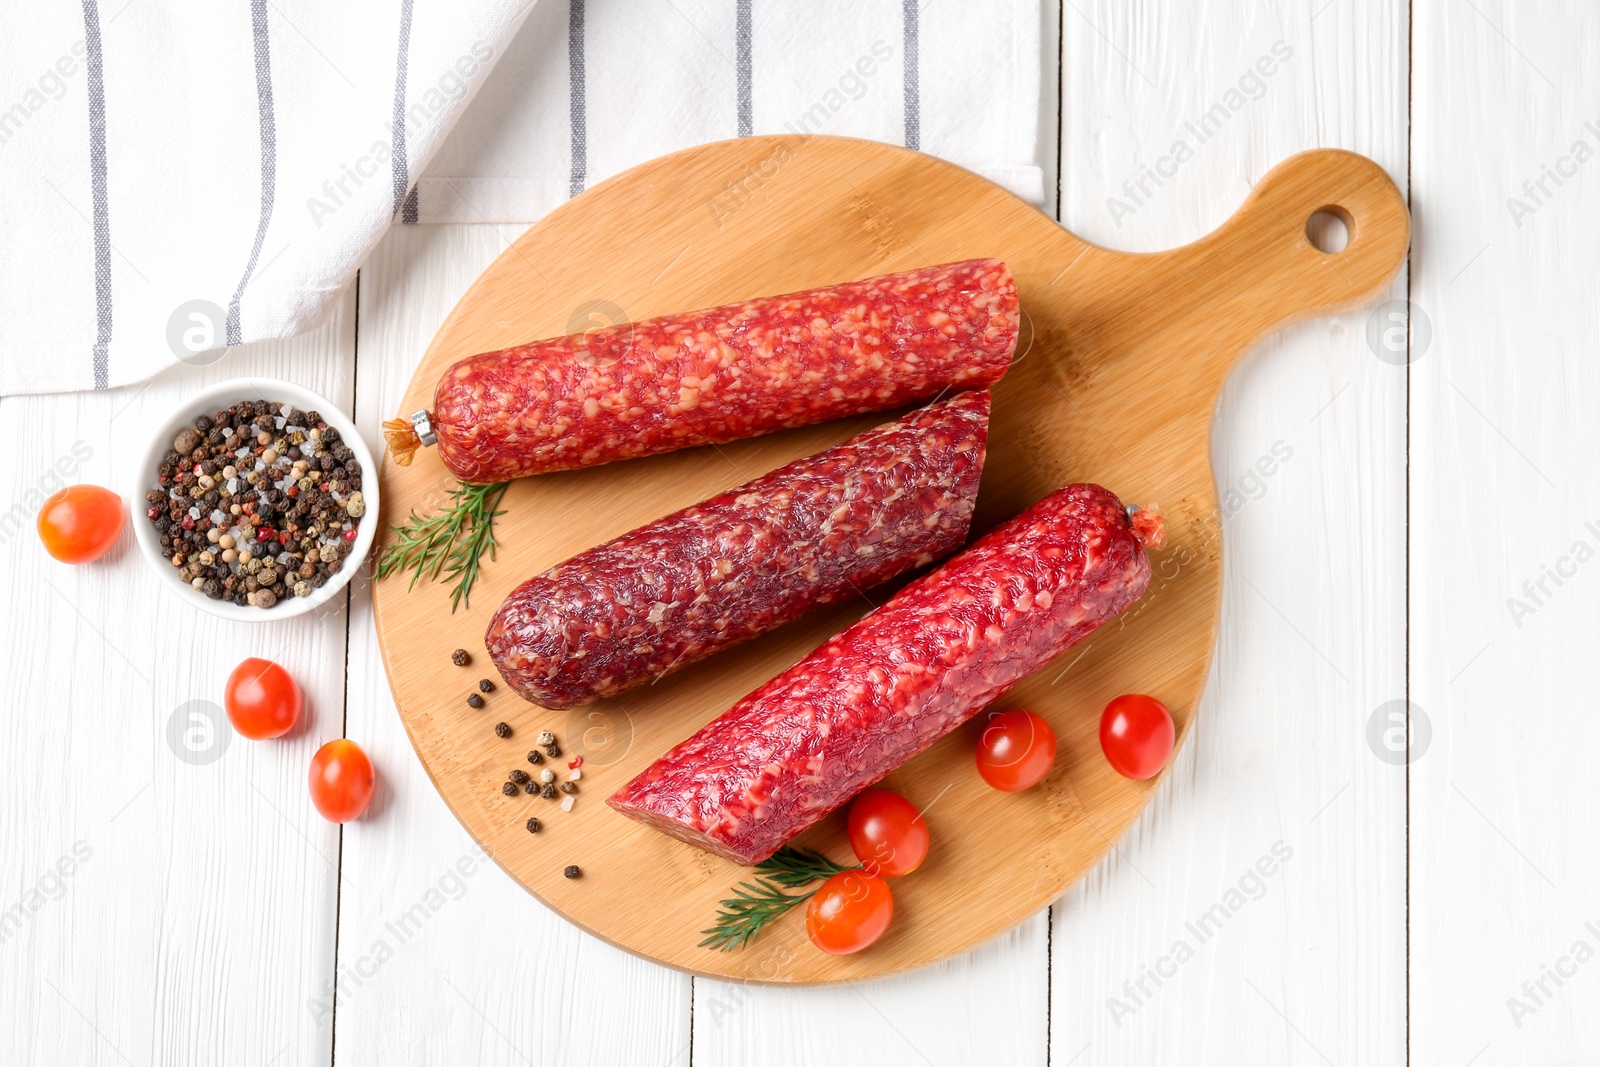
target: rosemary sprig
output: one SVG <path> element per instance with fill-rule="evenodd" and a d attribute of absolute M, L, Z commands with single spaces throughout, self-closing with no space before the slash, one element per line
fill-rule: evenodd
<path fill-rule="evenodd" d="M 743 948 L 765 927 L 799 904 L 809 900 L 817 890 L 792 894 L 783 892 L 783 888 L 797 888 L 848 870 L 859 869 L 859 865 L 840 866 L 813 849 L 783 848 L 756 867 L 767 875 L 736 885 L 733 896 L 723 900 L 714 926 L 700 932 L 708 936 L 698 945 L 724 951 Z"/>
<path fill-rule="evenodd" d="M 505 512 L 496 508 L 510 483 L 503 482 L 482 484 L 460 483 L 451 491 L 451 504 L 430 515 L 421 518 L 413 510 L 404 526 L 390 528 L 396 539 L 384 549 L 377 566 L 379 580 L 397 572 L 412 571 L 411 589 L 423 578 L 453 582 L 451 605 L 453 613 L 464 602 L 470 606 L 469 593 L 478 576 L 482 557 L 486 551 L 490 560 L 494 560 L 498 543 L 493 531 L 494 520 Z"/>
<path fill-rule="evenodd" d="M 821 853 L 811 849 L 784 847 L 772 856 L 756 865 L 757 870 L 769 872 L 771 879 L 780 885 L 793 888 L 804 885 L 816 880 L 822 880 L 847 870 L 860 869 L 860 864 L 845 866 L 834 863 Z"/>

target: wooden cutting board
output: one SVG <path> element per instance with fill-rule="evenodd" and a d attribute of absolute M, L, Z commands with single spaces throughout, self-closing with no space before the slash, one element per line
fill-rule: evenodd
<path fill-rule="evenodd" d="M 1006 259 L 1018 281 L 1024 322 L 1015 366 L 998 386 L 974 537 L 1070 481 L 1098 481 L 1130 503 L 1160 503 L 1169 526 L 1148 593 L 1127 614 L 1016 687 L 998 706 L 1030 707 L 1053 723 L 1061 748 L 1048 780 L 1024 794 L 1003 794 L 984 785 L 973 767 L 974 726 L 949 736 L 885 781 L 926 810 L 934 847 L 923 869 L 893 883 L 897 911 L 890 931 L 866 952 L 833 958 L 810 946 L 798 908 L 738 953 L 696 948 L 727 890 L 751 872 L 622 818 L 603 801 L 655 758 L 868 609 L 864 600 L 814 615 L 622 697 L 564 713 L 535 708 L 499 685 L 481 712 L 465 704 L 479 677 L 496 677 L 481 644 L 488 619 L 513 586 L 567 556 L 787 462 L 836 443 L 890 415 L 866 416 L 728 445 L 519 481 L 505 495 L 498 560 L 486 565 L 469 607 L 452 615 L 445 587 L 389 578 L 374 587 L 376 624 L 395 701 L 422 762 L 455 815 L 503 868 L 542 901 L 597 937 L 661 963 L 703 975 L 765 982 L 812 983 L 867 979 L 925 966 L 987 941 L 1044 908 L 1109 850 L 1162 783 L 1122 780 L 1102 758 L 1096 735 L 1101 708 L 1118 693 L 1149 692 L 1166 702 L 1186 737 L 1210 664 L 1221 602 L 1222 529 L 1207 440 L 1217 394 L 1235 361 L 1265 335 L 1295 321 L 1351 307 L 1381 292 L 1405 260 L 1410 221 L 1400 193 L 1377 164 L 1343 150 L 1306 151 L 1271 170 L 1226 225 L 1190 246 L 1155 254 L 1122 254 L 1087 244 L 1000 187 L 947 162 L 892 146 L 835 137 L 756 137 L 693 148 L 632 169 L 582 194 L 527 231 L 471 286 L 424 354 L 399 413 L 428 407 L 441 372 L 455 359 L 536 339 L 959 259 L 990 256 Z M 499 790 L 544 728 L 585 760 L 576 807 Z M 407 469 L 383 463 L 384 522 L 438 506 L 452 481 L 432 449 Z M 1349 246 L 1329 255 L 1307 241 L 1307 219 L 1320 209 L 1346 221 Z M 844 862 L 850 854 L 838 813 L 797 840 Z M 451 665 L 456 646 L 474 654 L 469 669 Z M 538 835 L 523 828 L 529 814 L 545 823 Z M 515 729 L 509 740 L 494 735 L 499 720 Z"/>

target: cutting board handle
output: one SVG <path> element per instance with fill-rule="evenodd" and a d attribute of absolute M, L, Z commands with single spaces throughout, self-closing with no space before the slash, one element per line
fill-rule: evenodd
<path fill-rule="evenodd" d="M 1362 304 L 1383 291 L 1404 263 L 1410 242 L 1410 220 L 1404 197 L 1385 171 L 1369 158 L 1339 149 L 1318 149 L 1295 154 L 1277 165 L 1255 184 L 1246 200 L 1227 222 L 1195 244 L 1170 254 L 1184 256 L 1184 274 L 1201 282 L 1206 294 L 1219 304 L 1215 311 L 1234 310 L 1251 343 L 1268 333 L 1304 319 L 1338 312 Z M 1349 243 L 1339 252 L 1323 252 L 1308 238 L 1308 221 L 1319 211 L 1334 215 L 1345 224 Z"/>
<path fill-rule="evenodd" d="M 1138 361 L 1180 361 L 1186 387 L 1177 391 L 1176 406 L 1207 413 L 1238 357 L 1269 334 L 1295 322 L 1357 307 L 1383 292 L 1405 262 L 1410 240 L 1410 217 L 1402 194 L 1382 168 L 1366 157 L 1341 149 L 1316 149 L 1288 157 L 1255 183 L 1241 206 L 1217 229 L 1189 245 L 1161 252 L 1139 254 L 1081 247 L 1058 277 L 1093 277 L 1102 283 L 1084 291 L 1081 305 L 1070 312 L 1071 327 L 1081 342 L 1098 350 L 1101 365 L 1117 350 L 1133 354 Z M 1348 243 L 1340 252 L 1324 252 L 1313 245 L 1307 233 L 1308 220 L 1319 211 L 1333 214 L 1346 224 Z"/>

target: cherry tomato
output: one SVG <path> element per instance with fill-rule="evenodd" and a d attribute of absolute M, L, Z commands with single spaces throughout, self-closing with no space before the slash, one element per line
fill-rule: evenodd
<path fill-rule="evenodd" d="M 868 947 L 882 935 L 889 925 L 893 912 L 893 898 L 888 883 L 881 877 L 858 870 L 849 870 L 832 876 L 817 890 L 807 906 L 806 927 L 811 941 L 823 951 L 837 955 L 853 953 Z"/>
<path fill-rule="evenodd" d="M 1168 709 L 1158 700 L 1146 695 L 1131 694 L 1117 697 L 1108 704 L 1103 713 L 1100 726 L 1100 741 L 1106 758 L 1116 772 L 1127 778 L 1141 780 L 1153 777 L 1167 765 L 1175 744 L 1175 727 Z"/>
<path fill-rule="evenodd" d="M 255 740 L 277 738 L 293 728 L 301 713 L 303 701 L 299 687 L 284 668 L 266 659 L 250 658 L 240 663 L 229 676 L 225 693 L 225 707 L 232 725 L 244 737 Z"/>
<path fill-rule="evenodd" d="M 1008 792 L 1025 790 L 1042 780 L 1051 768 L 1057 753 L 1057 742 L 1053 730 L 1045 720 L 1036 714 L 1022 709 L 991 713 L 979 741 L 976 758 L 979 773 L 990 786 Z"/>
<path fill-rule="evenodd" d="M 869 873 L 889 877 L 903 876 L 917 869 L 924 861 L 929 850 L 930 836 L 928 827 L 915 806 L 898 794 L 883 789 L 867 789 L 854 800 L 848 813 L 848 836 L 854 853 Z"/>
<path fill-rule="evenodd" d="M 71 564 L 87 563 L 105 554 L 117 542 L 123 523 L 122 503 L 118 495 L 100 486 L 81 484 L 65 487 L 48 498 L 37 516 L 37 530 L 47 552 L 57 560 Z"/>
<path fill-rule="evenodd" d="M 310 792 L 313 803 L 321 815 L 330 822 L 344 823 L 358 819 L 368 807 L 374 791 L 375 773 L 370 759 L 357 744 L 341 737 L 324 744 L 312 758 L 309 777 Z"/>

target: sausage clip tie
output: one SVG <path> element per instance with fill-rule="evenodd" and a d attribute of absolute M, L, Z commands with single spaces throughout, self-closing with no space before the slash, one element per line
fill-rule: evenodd
<path fill-rule="evenodd" d="M 388 420 L 383 424 L 383 433 L 395 462 L 401 466 L 409 466 L 418 447 L 431 447 L 437 444 L 437 438 L 431 423 L 431 412 L 423 409 L 412 414 L 409 419 L 399 418 Z"/>

